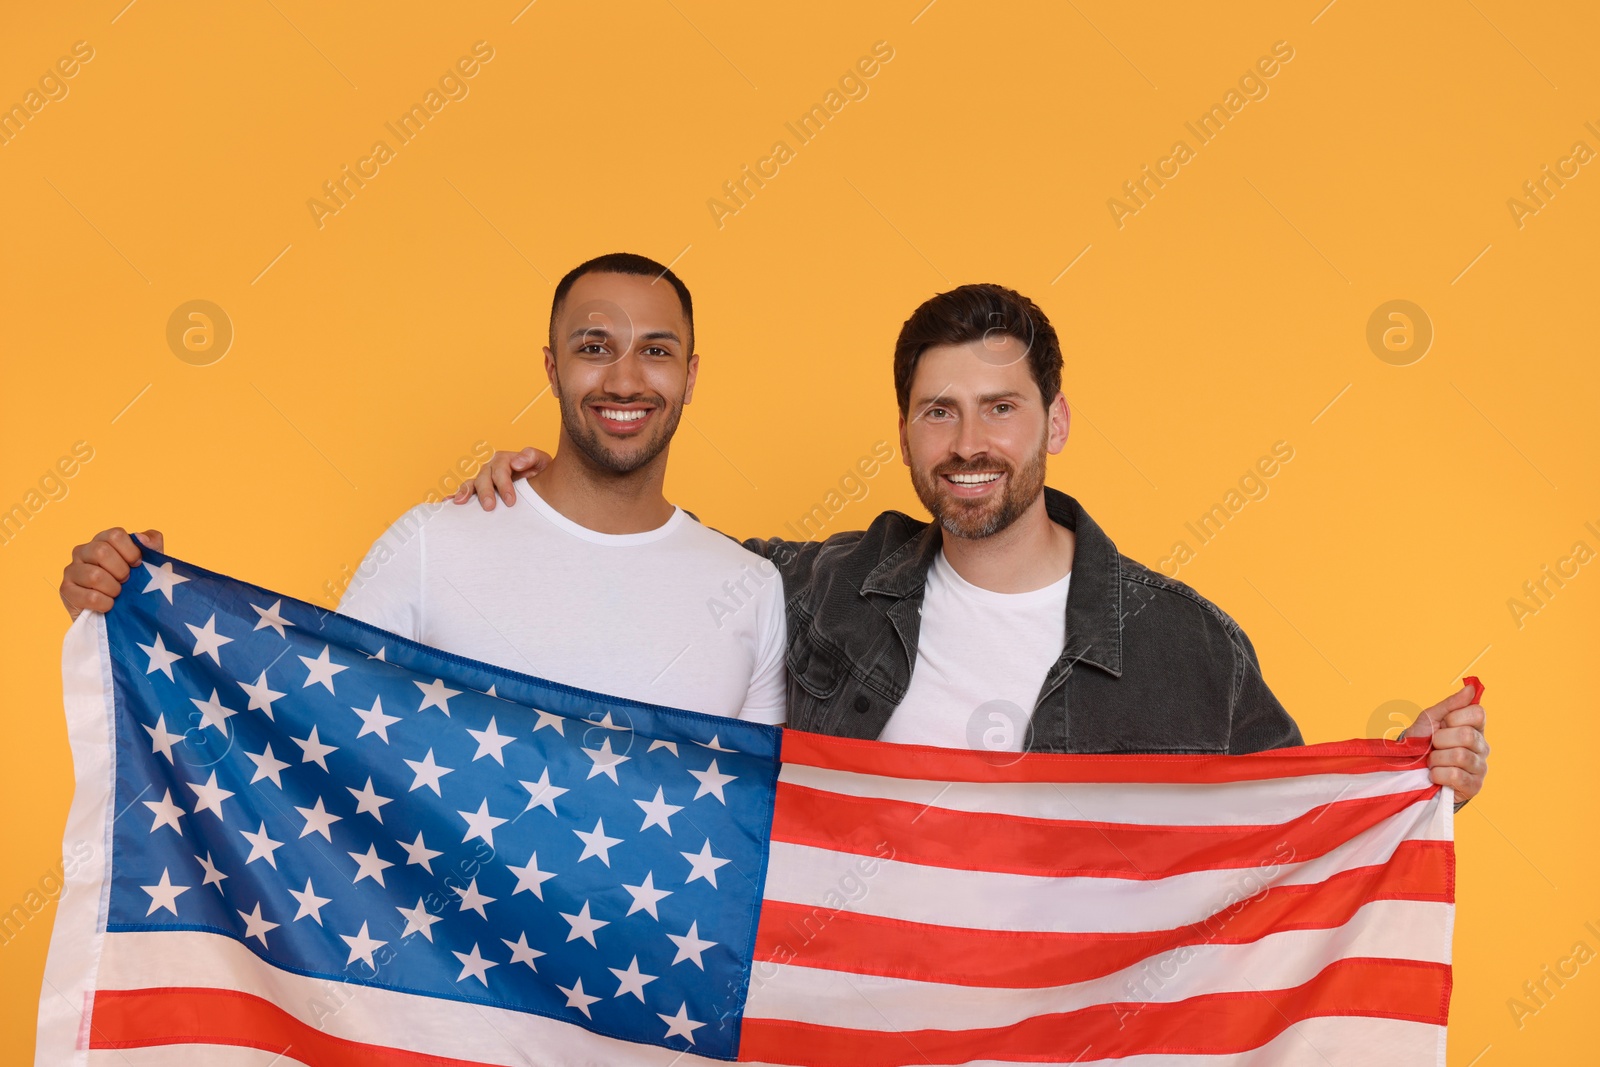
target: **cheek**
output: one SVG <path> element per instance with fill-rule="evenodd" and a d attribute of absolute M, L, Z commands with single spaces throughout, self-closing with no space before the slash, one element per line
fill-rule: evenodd
<path fill-rule="evenodd" d="M 688 385 L 688 374 L 686 364 L 664 364 L 651 365 L 645 370 L 644 383 L 646 391 L 658 394 L 670 402 L 677 402 L 685 395 Z"/>
<path fill-rule="evenodd" d="M 915 468 L 927 469 L 948 455 L 950 433 L 946 427 L 920 420 L 915 420 L 907 424 L 906 435 L 906 461 Z"/>

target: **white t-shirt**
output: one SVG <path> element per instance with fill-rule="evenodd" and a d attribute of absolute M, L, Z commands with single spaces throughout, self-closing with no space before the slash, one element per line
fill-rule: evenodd
<path fill-rule="evenodd" d="M 651 531 L 621 535 L 597 533 L 563 516 L 530 489 L 523 489 L 516 505 L 486 512 L 477 506 L 419 504 L 400 518 L 375 543 L 340 601 L 339 612 L 443 650 L 564 684 L 649 703 L 770 723 L 784 722 L 786 625 L 780 575 L 770 563 L 676 509 L 665 524 Z"/>
<path fill-rule="evenodd" d="M 976 586 L 962 578 L 946 560 L 942 548 L 929 570 L 924 594 L 916 659 L 907 692 L 880 735 L 883 741 L 995 751 L 1021 751 L 1027 726 L 1046 675 L 1063 651 L 1066 634 L 1066 605 L 1071 572 L 1049 586 L 1023 593 L 999 593 Z"/>

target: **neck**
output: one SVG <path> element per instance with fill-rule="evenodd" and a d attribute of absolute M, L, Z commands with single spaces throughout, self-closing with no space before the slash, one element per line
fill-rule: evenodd
<path fill-rule="evenodd" d="M 942 547 L 947 561 L 962 578 L 978 587 L 1001 593 L 1029 592 L 1053 584 L 1071 571 L 1075 552 L 1075 533 L 1050 519 L 1042 492 L 1023 515 L 999 533 L 980 539 L 961 538 L 943 530 Z"/>
<path fill-rule="evenodd" d="M 597 465 L 573 443 L 562 429 L 557 453 L 542 473 L 525 483 L 546 502 L 568 519 L 598 533 L 613 534 L 641 533 L 659 528 L 671 518 L 674 508 L 663 493 L 667 448 L 642 468 L 621 474 Z"/>

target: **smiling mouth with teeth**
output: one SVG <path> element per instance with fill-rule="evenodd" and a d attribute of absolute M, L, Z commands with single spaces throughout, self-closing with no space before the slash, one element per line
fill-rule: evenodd
<path fill-rule="evenodd" d="M 603 416 L 611 420 L 623 422 L 637 421 L 644 418 L 650 413 L 649 409 L 639 410 L 625 410 L 598 408 L 598 412 Z"/>
<path fill-rule="evenodd" d="M 996 481 L 1001 475 L 1000 471 L 980 474 L 948 474 L 944 476 L 952 482 L 959 485 L 981 485 Z"/>

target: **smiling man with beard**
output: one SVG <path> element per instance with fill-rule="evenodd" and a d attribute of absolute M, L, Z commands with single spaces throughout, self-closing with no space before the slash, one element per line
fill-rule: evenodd
<path fill-rule="evenodd" d="M 1085 753 L 1246 753 L 1303 743 L 1299 728 L 1267 686 L 1251 641 L 1231 617 L 1188 585 L 1125 557 L 1074 497 L 1044 485 L 1047 456 L 1061 452 L 1068 435 L 1071 411 L 1061 391 L 1062 352 L 1055 330 L 1034 302 L 1005 286 L 978 283 L 939 294 L 918 307 L 902 327 L 893 355 L 902 455 L 931 523 L 897 512 L 883 512 L 863 531 L 837 534 L 819 542 L 745 541 L 773 561 L 783 574 L 788 610 L 788 726 L 832 735 L 1007 753 L 1025 751 Z M 1432 781 L 1453 787 L 1462 803 L 1480 790 L 1486 771 L 1485 714 L 1466 687 L 1421 713 L 1407 733 L 1433 737 Z M 547 458 L 532 450 L 498 454 L 456 498 L 513 502 L 513 478 L 541 471 Z"/>
<path fill-rule="evenodd" d="M 564 276 L 553 295 L 544 369 L 562 415 L 558 450 L 523 507 L 494 513 L 424 504 L 407 511 L 373 546 L 339 605 L 339 612 L 440 649 L 559 682 L 635 700 L 770 723 L 783 721 L 785 624 L 779 583 L 755 584 L 738 611 L 717 616 L 705 604 L 764 565 L 760 559 L 667 501 L 663 489 L 670 442 L 693 392 L 698 369 L 690 292 L 669 268 L 642 256 L 620 253 L 589 260 Z M 106 611 L 140 558 L 139 546 L 119 528 L 75 548 L 60 589 L 69 612 Z M 160 533 L 148 531 L 144 541 L 160 551 Z"/>

